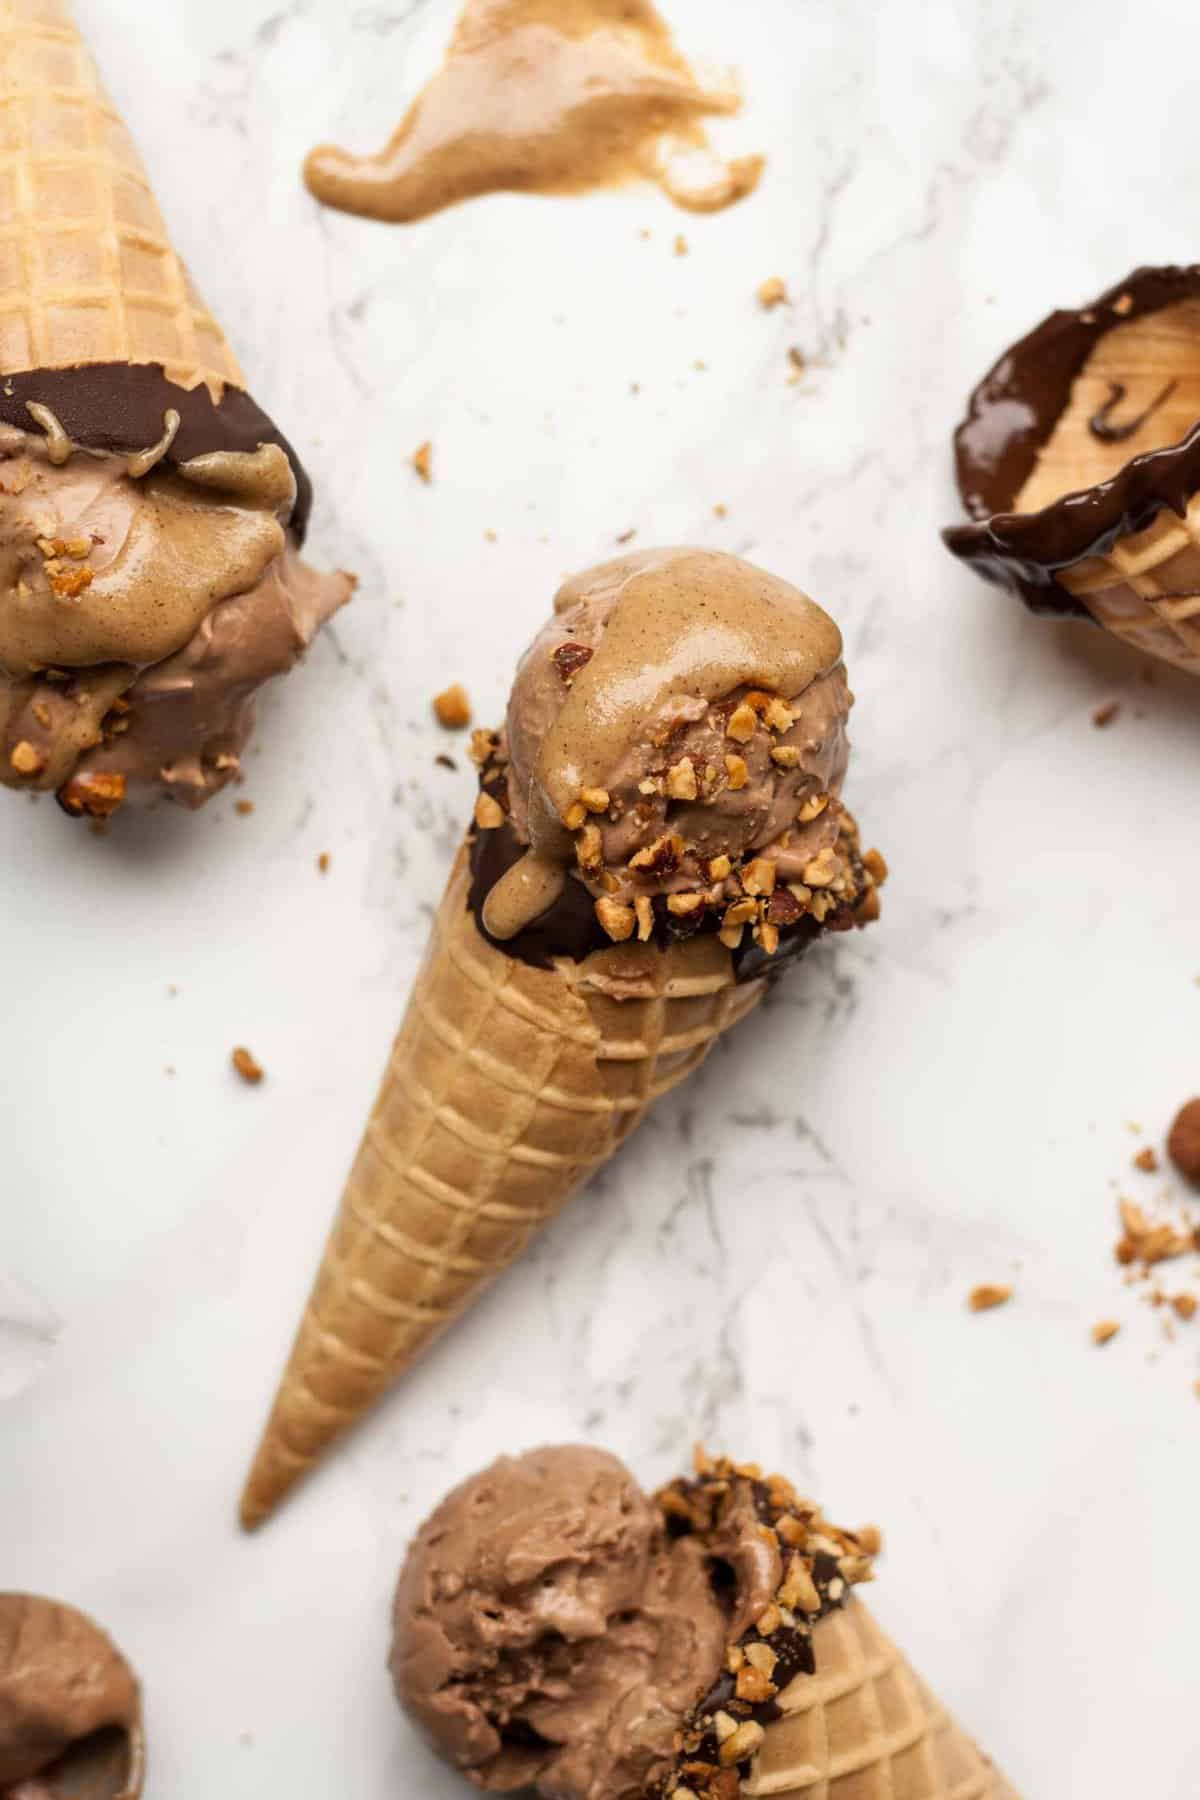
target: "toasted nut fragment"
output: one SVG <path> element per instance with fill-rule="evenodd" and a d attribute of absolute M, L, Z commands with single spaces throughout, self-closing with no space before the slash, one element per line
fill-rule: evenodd
<path fill-rule="evenodd" d="M 763 921 L 756 928 L 756 938 L 763 951 L 769 956 L 774 956 L 778 951 L 780 936 L 778 928 L 768 921 Z"/>
<path fill-rule="evenodd" d="M 881 853 L 876 849 L 870 849 L 863 857 L 863 865 L 871 876 L 879 885 L 883 885 L 887 880 L 890 872 L 887 862 Z"/>
<path fill-rule="evenodd" d="M 715 1734 L 720 1742 L 728 1741 L 737 1731 L 737 1721 L 723 1710 L 719 1710 L 713 1717 L 712 1723 Z"/>
<path fill-rule="evenodd" d="M 742 1667 L 746 1659 L 744 1650 L 738 1646 L 734 1645 L 728 1648 L 726 1655 L 726 1667 L 729 1672 L 736 1674 Z"/>
<path fill-rule="evenodd" d="M 795 723 L 796 715 L 781 697 L 776 696 L 772 698 L 765 711 L 764 717 L 768 726 L 772 731 L 782 734 L 790 730 Z"/>
<path fill-rule="evenodd" d="M 118 810 L 126 797 L 126 780 L 124 775 L 115 773 L 98 773 L 74 777 L 59 793 L 59 800 L 65 810 L 76 815 L 86 814 L 95 819 L 107 819 Z"/>
<path fill-rule="evenodd" d="M 668 910 L 675 916 L 689 916 L 700 910 L 704 904 L 704 896 L 697 894 L 680 893 L 668 896 L 667 901 Z"/>
<path fill-rule="evenodd" d="M 35 746 L 26 740 L 21 740 L 11 752 L 10 763 L 15 772 L 23 776 L 32 776 L 41 772 L 46 765 L 46 758 Z"/>
<path fill-rule="evenodd" d="M 464 687 L 456 683 L 437 695 L 433 702 L 434 711 L 440 725 L 449 730 L 465 729 L 471 722 L 472 712 L 469 698 Z"/>
<path fill-rule="evenodd" d="M 748 766 L 742 757 L 735 755 L 728 755 L 724 758 L 726 774 L 730 790 L 739 791 L 747 785 L 748 777 Z"/>
<path fill-rule="evenodd" d="M 719 942 L 730 951 L 735 951 L 739 949 L 742 943 L 744 935 L 744 927 L 723 925 L 718 934 Z"/>
<path fill-rule="evenodd" d="M 773 1675 L 778 1662 L 778 1657 L 768 1644 L 760 1641 L 746 1646 L 744 1653 L 745 1659 L 769 1678 Z"/>
<path fill-rule="evenodd" d="M 766 858 L 757 858 L 742 870 L 742 884 L 747 894 L 755 896 L 769 896 L 774 893 L 777 877 L 777 864 Z"/>
<path fill-rule="evenodd" d="M 610 804 L 610 796 L 607 790 L 600 788 L 588 788 L 581 791 L 579 799 L 588 811 L 594 813 L 603 813 L 608 811 Z"/>
<path fill-rule="evenodd" d="M 842 864 L 835 850 L 831 847 L 827 847 L 806 865 L 802 872 L 805 885 L 814 888 L 824 888 L 830 886 L 842 871 Z"/>
<path fill-rule="evenodd" d="M 652 901 L 648 896 L 640 895 L 635 900 L 635 912 L 637 923 L 639 940 L 644 942 L 649 941 L 653 934 L 654 926 L 654 910 Z"/>
<path fill-rule="evenodd" d="M 779 305 L 787 302 L 788 296 L 786 285 L 783 279 L 777 276 L 765 280 L 757 289 L 757 297 L 760 304 L 764 309 L 770 311 Z"/>
<path fill-rule="evenodd" d="M 771 752 L 772 762 L 778 767 L 785 769 L 790 769 L 798 767 L 801 761 L 801 751 L 798 747 L 784 745 L 774 747 Z"/>
<path fill-rule="evenodd" d="M 829 794 L 817 794 L 809 798 L 800 809 L 797 815 L 797 822 L 801 824 L 807 824 L 823 814 L 828 807 L 830 798 Z"/>
<path fill-rule="evenodd" d="M 1012 1286 L 1003 1284 L 981 1284 L 973 1289 L 968 1298 L 968 1304 L 971 1311 L 981 1312 L 1002 1306 L 1011 1300 L 1013 1293 Z"/>
<path fill-rule="evenodd" d="M 822 1610 L 820 1596 L 804 1558 L 794 1554 L 779 1597 L 782 1603 L 790 1608 L 814 1616 Z"/>
<path fill-rule="evenodd" d="M 732 864 L 730 858 L 726 855 L 721 855 L 708 862 L 708 878 L 714 882 L 719 882 L 728 878 L 732 872 Z"/>
<path fill-rule="evenodd" d="M 752 1665 L 747 1663 L 737 1672 L 736 1695 L 739 1700 L 754 1703 L 766 1702 L 775 1696 L 777 1689 L 768 1676 Z"/>
<path fill-rule="evenodd" d="M 806 1523 L 802 1520 L 789 1514 L 786 1514 L 778 1520 L 775 1528 L 778 1536 L 784 1544 L 794 1548 L 803 1548 L 808 1544 L 810 1535 Z"/>
<path fill-rule="evenodd" d="M 493 796 L 486 792 L 480 792 L 477 798 L 474 811 L 475 824 L 482 830 L 488 831 L 497 829 L 505 823 L 505 815 L 502 808 Z"/>
<path fill-rule="evenodd" d="M 1093 1326 L 1091 1333 L 1093 1343 L 1098 1346 L 1102 1346 L 1108 1343 L 1117 1336 L 1121 1329 L 1120 1325 L 1117 1321 L 1106 1320 L 1099 1322 Z"/>
<path fill-rule="evenodd" d="M 645 796 L 650 797 L 659 795 L 661 785 L 655 779 L 647 777 L 639 783 L 638 791 Z"/>
<path fill-rule="evenodd" d="M 759 1637 L 765 1639 L 774 1635 L 779 1629 L 783 1622 L 781 1613 L 778 1606 L 773 1604 L 765 1608 L 757 1622 L 756 1627 Z"/>
<path fill-rule="evenodd" d="M 569 806 L 563 816 L 563 823 L 569 831 L 577 831 L 583 826 L 587 818 L 587 810 L 582 801 L 576 801 Z"/>
<path fill-rule="evenodd" d="M 233 1050 L 231 1057 L 232 1066 L 241 1079 L 249 1085 L 258 1085 L 264 1080 L 265 1071 L 246 1047 L 238 1047 Z"/>
<path fill-rule="evenodd" d="M 595 902 L 596 915 L 601 926 L 614 942 L 625 942 L 633 936 L 636 925 L 636 915 L 633 908 L 617 903 L 604 896 Z"/>
<path fill-rule="evenodd" d="M 1150 1146 L 1146 1146 L 1133 1157 L 1133 1165 L 1141 1171 L 1151 1173 L 1156 1172 L 1159 1168 L 1159 1161 L 1155 1150 Z"/>
<path fill-rule="evenodd" d="M 412 467 L 421 480 L 428 485 L 432 482 L 432 461 L 433 449 L 431 441 L 426 441 L 415 451 L 411 459 Z"/>
<path fill-rule="evenodd" d="M 698 796 L 698 785 L 694 765 L 691 759 L 686 757 L 669 769 L 666 778 L 666 793 L 672 799 L 688 801 L 695 800 Z"/>
<path fill-rule="evenodd" d="M 872 887 L 864 896 L 855 908 L 854 917 L 857 922 L 864 925 L 877 921 L 882 915 L 882 907 L 877 888 Z"/>
<path fill-rule="evenodd" d="M 726 927 L 742 926 L 753 921 L 757 918 L 758 910 L 756 902 L 752 899 L 743 899 L 733 903 L 724 914 L 723 923 Z"/>
<path fill-rule="evenodd" d="M 484 728 L 477 728 L 472 732 L 468 753 L 472 762 L 481 767 L 487 763 L 495 752 L 497 741 L 495 734 Z"/>
<path fill-rule="evenodd" d="M 595 874 L 603 868 L 603 845 L 602 836 L 597 826 L 589 824 L 582 829 L 576 841 L 576 856 L 578 865 L 583 872 Z"/>
<path fill-rule="evenodd" d="M 684 853 L 683 839 L 677 834 L 669 833 L 663 835 L 650 845 L 630 858 L 629 866 L 631 870 L 649 872 L 660 875 L 669 875 L 677 869 Z"/>
<path fill-rule="evenodd" d="M 869 1525 L 861 1528 L 853 1534 L 856 1540 L 865 1554 L 872 1557 L 878 1556 L 882 1550 L 883 1542 L 882 1532 L 877 1526 Z"/>
<path fill-rule="evenodd" d="M 757 716 L 752 706 L 747 702 L 742 702 L 731 715 L 726 728 L 727 735 L 737 742 L 748 742 L 754 735 L 758 724 Z"/>
<path fill-rule="evenodd" d="M 756 1755 L 765 1739 L 764 1727 L 753 1721 L 745 1721 L 727 1738 L 720 1744 L 719 1756 L 722 1766 L 729 1767 L 747 1760 Z"/>
<path fill-rule="evenodd" d="M 1200 1305 L 1195 1296 L 1187 1292 L 1176 1295 L 1171 1302 L 1172 1308 L 1180 1319 L 1186 1322 L 1194 1318 Z"/>

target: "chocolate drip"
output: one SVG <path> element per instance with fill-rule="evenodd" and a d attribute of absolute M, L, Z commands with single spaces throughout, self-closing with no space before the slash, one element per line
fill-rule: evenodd
<path fill-rule="evenodd" d="M 296 478 L 297 492 L 290 527 L 298 543 L 303 543 L 312 508 L 312 485 L 295 450 L 245 391 L 227 386 L 217 403 L 204 384 L 188 391 L 169 379 L 160 365 L 119 362 L 29 371 L 0 378 L 0 422 L 24 431 L 38 430 L 28 410 L 29 404 L 44 406 L 57 418 L 70 442 L 82 449 L 135 457 L 163 438 L 165 414 L 175 411 L 181 424 L 162 461 L 172 467 L 217 451 L 252 454 L 265 444 L 277 444 L 287 455 Z"/>
<path fill-rule="evenodd" d="M 1200 423 L 1175 445 L 1135 457 L 1111 479 L 1081 493 L 1067 495 L 1040 511 L 1021 515 L 1011 510 L 1069 401 L 1074 382 L 1101 338 L 1117 326 L 1200 296 L 1200 264 L 1186 267 L 1140 268 L 1083 310 L 1054 312 L 996 363 L 972 394 L 967 415 L 955 434 L 956 479 L 965 508 L 976 523 L 950 528 L 941 534 L 948 548 L 984 578 L 1019 594 L 1035 612 L 1091 619 L 1086 607 L 1057 583 L 1057 573 L 1088 556 L 1105 553 L 1119 537 L 1145 529 L 1165 506 L 1184 517 L 1189 499 L 1200 489 Z"/>
<path fill-rule="evenodd" d="M 1089 430 L 1099 440 L 1106 443 L 1120 443 L 1128 440 L 1143 426 L 1174 392 L 1177 383 L 1172 379 L 1139 415 L 1124 425 L 1117 426 L 1110 423 L 1112 411 L 1125 399 L 1127 389 L 1122 383 L 1110 383 L 1110 397 L 1089 422 Z"/>

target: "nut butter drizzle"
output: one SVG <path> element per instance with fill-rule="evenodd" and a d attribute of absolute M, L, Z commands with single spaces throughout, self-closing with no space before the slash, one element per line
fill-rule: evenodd
<path fill-rule="evenodd" d="M 582 601 L 616 600 L 596 653 L 574 669 L 567 696 L 541 747 L 528 800 L 530 849 L 489 894 L 484 907 L 485 929 L 501 943 L 516 937 L 560 895 L 575 851 L 570 819 L 582 793 L 599 790 L 628 747 L 639 742 L 673 694 L 712 703 L 744 686 L 762 687 L 791 700 L 840 663 L 843 641 L 836 625 L 823 610 L 792 586 L 743 563 L 737 580 L 730 579 L 730 559 L 704 552 L 666 551 L 625 557 L 563 586 L 555 610 L 565 613 Z"/>
<path fill-rule="evenodd" d="M 780 1476 L 765 1476 L 757 1466 L 710 1460 L 699 1451 L 694 1480 L 679 1479 L 655 1496 L 670 1534 L 711 1538 L 716 1546 L 734 1509 L 749 1502 L 765 1541 L 779 1561 L 780 1583 L 773 1601 L 728 1649 L 725 1668 L 710 1691 L 697 1702 L 678 1732 L 675 1766 L 644 1800 L 737 1800 L 770 1723 L 781 1716 L 779 1698 L 795 1678 L 815 1673 L 813 1628 L 845 1602 L 853 1586 L 873 1580 L 873 1561 L 881 1546 L 880 1532 L 871 1526 L 853 1534 L 828 1524 L 818 1509 Z"/>
<path fill-rule="evenodd" d="M 472 197 L 503 190 L 549 193 L 578 192 L 641 178 L 656 179 L 677 204 L 696 211 L 716 211 L 754 190 L 762 173 L 763 159 L 749 156 L 726 165 L 709 149 L 701 123 L 707 116 L 736 113 L 742 104 L 735 85 L 704 86 L 675 47 L 670 32 L 649 0 L 467 0 L 442 68 L 434 75 L 379 156 L 356 157 L 332 146 L 321 146 L 308 157 L 304 175 L 311 192 L 323 204 L 390 222 L 412 222 Z"/>

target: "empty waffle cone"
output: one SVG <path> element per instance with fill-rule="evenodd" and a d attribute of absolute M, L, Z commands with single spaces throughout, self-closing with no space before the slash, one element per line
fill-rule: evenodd
<path fill-rule="evenodd" d="M 1200 268 L 1140 270 L 1086 309 L 1056 313 L 1006 354 L 976 391 L 956 441 L 960 490 L 975 523 L 945 533 L 949 547 L 986 577 L 1017 590 L 1035 610 L 1091 618 L 1135 649 L 1194 673 L 1200 673 Z"/>
<path fill-rule="evenodd" d="M 766 1727 L 766 1738 L 741 1792 L 751 1800 L 928 1800 L 1018 1800 L 1012 1786 L 943 1709 L 859 1599 L 852 1597 L 817 1624 L 813 1639 L 816 1673 L 798 1676 L 779 1698 L 781 1716 Z"/>
<path fill-rule="evenodd" d="M 737 983 L 732 954 L 710 935 L 665 949 L 632 943 L 601 950 L 577 964 L 563 958 L 550 970 L 529 966 L 485 940 L 468 905 L 471 872 L 464 848 L 442 901 L 430 947 L 357 1158 L 241 1504 L 244 1525 L 256 1527 L 325 1452 L 513 1262 L 643 1119 L 651 1105 L 699 1066 L 720 1036 L 757 1006 L 766 988 L 760 979 Z"/>
<path fill-rule="evenodd" d="M 5 374 L 118 362 L 161 365 L 171 381 L 188 390 L 205 384 L 216 402 L 227 384 L 244 387 L 240 368 L 219 325 L 198 296 L 173 246 L 134 143 L 105 91 L 66 0 L 0 0 L 0 369 Z"/>

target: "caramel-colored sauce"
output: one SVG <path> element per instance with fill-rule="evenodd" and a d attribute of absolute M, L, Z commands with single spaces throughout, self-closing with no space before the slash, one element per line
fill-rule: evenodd
<path fill-rule="evenodd" d="M 734 84 L 705 85 L 676 48 L 670 32 L 649 0 L 467 0 L 444 63 L 410 109 L 383 153 L 362 158 L 330 145 L 316 149 L 306 161 L 305 179 L 317 200 L 342 210 L 390 222 L 412 222 L 474 196 L 505 190 L 561 195 L 652 179 L 679 205 L 694 211 L 719 211 L 755 189 L 765 163 L 757 156 L 725 162 L 708 145 L 703 120 L 738 112 L 742 100 Z"/>

